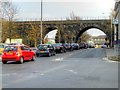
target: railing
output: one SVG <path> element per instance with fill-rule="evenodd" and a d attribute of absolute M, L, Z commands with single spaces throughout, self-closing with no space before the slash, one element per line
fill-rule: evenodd
<path fill-rule="evenodd" d="M 108 17 L 80 17 L 80 20 L 107 20 L 111 18 Z M 43 21 L 62 21 L 67 20 L 65 16 L 65 18 L 53 18 L 43 17 Z M 30 18 L 32 19 L 22 19 L 23 22 L 24 21 L 40 21 L 42 19 L 38 18 L 32 18 L 34 19 Z M 72 19 L 67 19 L 70 20 Z M 21 21 L 21 20 L 17 20 L 20 21 Z"/>

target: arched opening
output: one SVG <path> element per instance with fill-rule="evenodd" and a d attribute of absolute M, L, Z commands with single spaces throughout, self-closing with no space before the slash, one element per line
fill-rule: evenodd
<path fill-rule="evenodd" d="M 87 33 L 91 36 L 88 40 L 87 43 L 93 43 L 94 44 L 96 48 L 100 48 L 103 47 L 104 44 L 104 46 L 109 44 L 110 41 L 108 39 L 105 33 L 99 29 L 93 28 L 90 29 L 85 32 Z"/>
<path fill-rule="evenodd" d="M 104 32 L 104 30 L 98 27 L 92 26 L 88 26 L 90 27 L 86 27 L 81 30 L 76 37 L 76 43 L 79 39 L 79 38 L 83 33 L 92 29 L 94 29 L 94 33 L 99 30 L 100 33 L 100 31 L 103 32 L 103 35 L 104 33 L 109 41 L 111 36 L 110 37 L 110 33 Z"/>
<path fill-rule="evenodd" d="M 102 31 L 100 29 L 94 28 L 90 28 L 92 29 L 88 29 L 86 32 L 92 36 L 98 36 L 102 35 L 106 36 L 106 34 Z"/>
<path fill-rule="evenodd" d="M 88 27 L 86 28 L 85 28 L 79 32 L 79 33 L 76 38 L 76 42 L 82 42 L 80 41 L 84 40 L 82 36 L 83 36 L 84 32 L 86 35 L 90 35 L 89 39 L 88 37 L 87 37 L 85 42 L 90 43 L 94 43 L 97 47 L 99 47 L 97 46 L 102 47 L 100 46 L 106 43 L 110 45 L 110 39 L 108 35 L 108 33 L 107 35 L 104 31 L 103 33 L 103 30 L 97 27 Z"/>
<path fill-rule="evenodd" d="M 54 30 L 52 30 L 45 35 L 44 39 L 44 43 L 49 43 L 50 44 L 55 43 L 55 37 L 58 30 L 56 29 Z"/>

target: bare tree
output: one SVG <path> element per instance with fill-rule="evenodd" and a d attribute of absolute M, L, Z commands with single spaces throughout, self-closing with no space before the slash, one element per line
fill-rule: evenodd
<path fill-rule="evenodd" d="M 91 35 L 86 32 L 81 35 L 83 36 L 80 36 L 80 39 L 82 39 L 78 42 L 86 42 L 90 39 L 88 38 L 91 38 Z"/>
<path fill-rule="evenodd" d="M 1 9 L 2 9 L 2 19 L 4 20 L 3 23 L 4 24 L 4 21 L 5 21 L 5 23 L 7 23 L 7 25 L 5 26 L 5 25 L 3 25 L 4 26 L 2 30 L 3 30 L 3 34 L 5 29 L 4 28 L 6 28 L 7 30 L 6 30 L 6 33 L 5 34 L 7 34 L 7 37 L 5 37 L 10 39 L 10 42 L 11 42 L 11 39 L 13 35 L 12 35 L 12 32 L 14 32 L 15 29 L 14 29 L 14 21 L 15 21 L 15 17 L 17 13 L 17 7 L 15 5 L 14 6 L 12 2 L 9 1 L 2 2 L 2 8 Z M 8 27 L 7 29 L 6 27 Z M 4 35 L 4 34 L 3 35 Z M 4 37 L 4 36 L 3 37 Z"/>
<path fill-rule="evenodd" d="M 27 31 L 29 32 L 27 32 L 28 34 L 29 39 L 34 41 L 34 45 L 36 48 L 37 44 L 37 41 L 40 36 L 39 29 L 40 31 L 40 26 L 36 24 L 33 22 L 34 23 L 30 22 L 29 22 L 31 29 Z"/>
<path fill-rule="evenodd" d="M 70 15 L 71 16 L 65 19 L 68 20 L 80 20 L 82 19 L 78 16 L 73 13 L 75 12 L 71 12 Z"/>
<path fill-rule="evenodd" d="M 0 1 L 0 43 L 2 40 L 2 1 Z"/>

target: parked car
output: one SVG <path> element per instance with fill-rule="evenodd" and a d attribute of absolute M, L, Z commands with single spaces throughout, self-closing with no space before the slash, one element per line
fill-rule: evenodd
<path fill-rule="evenodd" d="M 62 45 L 66 48 L 65 49 L 69 51 L 73 51 L 73 46 L 70 44 L 66 43 Z"/>
<path fill-rule="evenodd" d="M 95 48 L 95 44 L 93 43 L 88 43 L 88 48 Z"/>
<path fill-rule="evenodd" d="M 39 49 L 36 51 L 36 55 L 37 57 L 45 55 L 49 56 L 49 57 L 56 54 L 55 51 L 54 47 L 50 44 L 40 44 L 40 46 L 39 44 L 37 48 Z"/>
<path fill-rule="evenodd" d="M 107 48 L 107 44 L 105 42 L 102 46 L 101 44 L 101 48 Z"/>
<path fill-rule="evenodd" d="M 55 52 L 58 53 L 66 52 L 66 50 L 64 46 L 63 47 L 62 43 L 55 43 L 57 44 L 53 44 L 54 49 L 55 47 Z"/>
<path fill-rule="evenodd" d="M 83 49 L 84 47 L 84 49 L 88 47 L 89 46 L 85 43 L 79 43 L 80 50 L 81 49 Z"/>
<path fill-rule="evenodd" d="M 79 50 L 80 48 L 79 49 L 79 44 L 77 43 L 73 43 L 70 45 L 72 45 L 74 50 Z"/>
<path fill-rule="evenodd" d="M 1 43 L 0 44 L 0 54 L 2 54 L 4 50 L 5 44 Z"/>
<path fill-rule="evenodd" d="M 2 63 L 5 64 L 9 61 L 15 61 L 20 63 L 21 64 L 25 61 L 31 60 L 32 61 L 36 60 L 35 59 L 35 52 L 29 47 L 25 45 L 7 45 L 9 46 L 5 46 L 2 56 Z"/>

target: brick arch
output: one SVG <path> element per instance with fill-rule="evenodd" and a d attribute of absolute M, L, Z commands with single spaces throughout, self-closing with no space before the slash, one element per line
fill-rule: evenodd
<path fill-rule="evenodd" d="M 109 40 L 111 41 L 111 32 L 106 32 L 108 31 L 103 28 L 104 27 L 98 26 L 88 26 L 86 27 L 79 31 L 79 32 L 76 37 L 75 42 L 77 42 L 78 41 L 80 36 L 85 32 L 90 29 L 95 28 L 100 30 L 104 32 Z"/>

